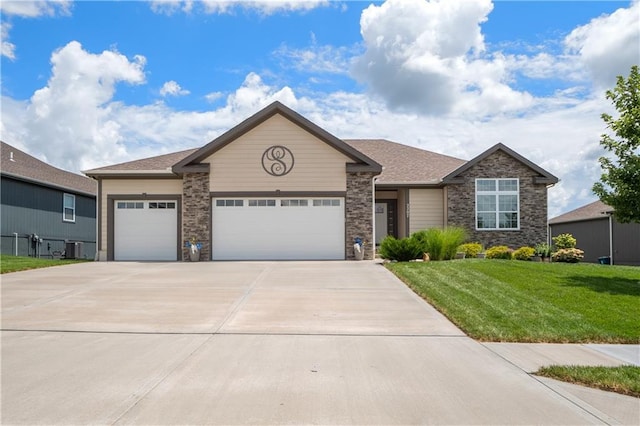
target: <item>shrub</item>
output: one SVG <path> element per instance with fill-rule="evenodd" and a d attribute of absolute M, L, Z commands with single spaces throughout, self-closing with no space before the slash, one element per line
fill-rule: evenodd
<path fill-rule="evenodd" d="M 485 255 L 487 259 L 504 259 L 508 260 L 512 259 L 512 251 L 509 247 L 505 246 L 493 246 L 486 250 Z"/>
<path fill-rule="evenodd" d="M 568 233 L 564 233 L 552 238 L 554 244 L 557 249 L 570 249 L 576 247 L 577 241 L 572 235 Z"/>
<path fill-rule="evenodd" d="M 530 259 L 535 253 L 535 249 L 531 247 L 524 246 L 514 251 L 512 255 L 514 259 L 519 260 L 530 260 Z"/>
<path fill-rule="evenodd" d="M 459 246 L 457 250 L 459 252 L 464 252 L 466 258 L 473 258 L 477 257 L 478 254 L 482 252 L 483 248 L 481 244 L 479 243 L 467 243 Z"/>
<path fill-rule="evenodd" d="M 584 251 L 576 248 L 563 248 L 565 249 L 560 249 L 553 253 L 552 258 L 553 261 L 558 262 L 576 263 L 580 261 L 580 260 L 584 258 Z"/>
<path fill-rule="evenodd" d="M 397 239 L 392 236 L 386 236 L 381 243 L 379 253 L 382 258 L 391 260 L 402 261 L 407 261 L 416 259 L 422 256 L 423 252 L 420 244 L 417 240 L 410 238 Z"/>
<path fill-rule="evenodd" d="M 540 243 L 535 246 L 535 255 L 539 256 L 543 258 L 549 258 L 551 255 L 551 248 L 548 244 L 544 243 Z"/>
<path fill-rule="evenodd" d="M 432 228 L 414 233 L 410 238 L 417 242 L 423 252 L 429 254 L 431 260 L 449 260 L 454 258 L 456 254 L 458 246 L 463 242 L 466 237 L 466 232 L 463 228 L 457 227 L 449 227 L 445 229 Z"/>

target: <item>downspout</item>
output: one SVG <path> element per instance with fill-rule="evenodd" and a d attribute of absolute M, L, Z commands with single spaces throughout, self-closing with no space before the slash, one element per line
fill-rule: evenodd
<path fill-rule="evenodd" d="M 15 238 L 15 255 L 17 258 L 18 254 L 18 234 L 19 233 L 15 232 L 13 234 Z"/>
<path fill-rule="evenodd" d="M 377 179 L 381 176 L 381 174 L 373 177 L 372 180 L 372 233 L 370 241 L 371 241 L 371 250 L 372 260 L 375 260 L 376 252 L 376 242 L 375 238 L 376 226 L 375 210 L 376 198 L 376 183 Z"/>
<path fill-rule="evenodd" d="M 609 214 L 609 237 L 610 265 L 614 265 L 613 248 L 613 236 L 612 232 L 613 228 L 612 220 L 613 216 L 612 214 Z"/>

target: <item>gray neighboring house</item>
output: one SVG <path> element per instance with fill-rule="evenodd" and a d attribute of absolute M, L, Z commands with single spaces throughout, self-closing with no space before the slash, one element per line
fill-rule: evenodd
<path fill-rule="evenodd" d="M 275 102 L 200 148 L 88 170 L 83 173 L 98 181 L 98 251 L 100 260 L 188 260 L 187 244 L 193 237 L 201 246 L 201 260 L 337 260 L 354 258 L 353 242 L 358 237 L 368 242 L 365 259 L 374 257 L 374 246 L 386 236 L 404 237 L 422 229 L 455 225 L 467 227 L 471 239 L 486 245 L 504 244 L 515 248 L 547 241 L 547 188 L 559 181 L 556 177 L 502 144 L 497 144 L 468 161 L 380 139 L 355 140 L 339 139 L 281 103 Z"/>
<path fill-rule="evenodd" d="M 1 141 L 0 190 L 1 253 L 25 256 L 53 257 L 66 250 L 68 242 L 74 243 L 72 257 L 94 259 L 96 251 L 96 199 L 97 185 L 92 179 L 53 167 L 6 143 Z"/>
<path fill-rule="evenodd" d="M 556 217 L 549 220 L 550 235 L 552 237 L 565 233 L 571 233 L 577 240 L 577 247 L 585 251 L 584 261 L 597 263 L 601 257 L 610 257 L 612 264 L 623 265 L 640 265 L 640 223 L 621 223 L 616 220 L 614 209 L 600 201 L 596 201 Z"/>

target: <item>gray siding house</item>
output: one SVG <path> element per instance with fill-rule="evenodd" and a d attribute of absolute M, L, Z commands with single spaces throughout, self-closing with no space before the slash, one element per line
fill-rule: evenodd
<path fill-rule="evenodd" d="M 1 253 L 6 254 L 40 257 L 55 257 L 67 249 L 67 243 L 74 243 L 74 257 L 94 259 L 96 251 L 96 195 L 97 185 L 92 179 L 53 167 L 4 142 L 1 142 L 0 193 Z"/>
<path fill-rule="evenodd" d="M 565 233 L 571 233 L 577 240 L 577 247 L 585 251 L 583 261 L 597 263 L 601 257 L 609 257 L 612 264 L 623 265 L 633 265 L 640 266 L 640 223 L 630 223 L 624 224 L 616 221 L 614 209 L 600 201 L 596 201 L 556 217 L 549 220 L 550 235 L 552 237 Z"/>

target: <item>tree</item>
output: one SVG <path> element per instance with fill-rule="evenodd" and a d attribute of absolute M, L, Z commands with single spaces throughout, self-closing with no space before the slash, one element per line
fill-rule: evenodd
<path fill-rule="evenodd" d="M 638 65 L 633 65 L 629 76 L 626 80 L 621 76 L 617 76 L 617 83 L 615 88 L 606 92 L 607 99 L 611 100 L 619 114 L 619 118 L 615 119 L 610 115 L 605 113 L 600 115 L 613 134 L 602 134 L 600 144 L 613 155 L 609 157 L 601 157 L 599 161 L 603 170 L 600 181 L 594 184 L 593 191 L 598 196 L 600 200 L 614 209 L 617 220 L 623 223 L 640 222 L 640 77 Z"/>

